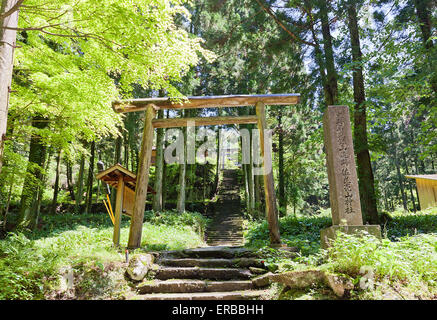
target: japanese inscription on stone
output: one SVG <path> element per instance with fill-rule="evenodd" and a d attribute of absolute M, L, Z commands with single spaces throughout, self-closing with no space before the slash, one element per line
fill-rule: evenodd
<path fill-rule="evenodd" d="M 356 170 L 348 106 L 329 106 L 324 115 L 324 130 L 325 148 L 327 159 L 329 186 L 330 184 L 330 197 L 332 216 L 334 225 L 339 225 L 345 223 L 348 225 L 362 225 L 362 220 Z"/>
<path fill-rule="evenodd" d="M 338 147 L 338 153 L 342 176 L 343 182 L 343 187 L 344 209 L 346 214 L 352 214 L 354 211 L 352 205 L 352 185 L 350 175 L 349 161 L 350 163 L 349 154 L 349 148 L 346 142 L 345 133 L 345 124 L 341 115 L 342 114 L 336 113 L 336 132 Z"/>

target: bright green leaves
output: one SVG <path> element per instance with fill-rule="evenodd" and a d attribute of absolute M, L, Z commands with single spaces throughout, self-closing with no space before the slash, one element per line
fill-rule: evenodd
<path fill-rule="evenodd" d="M 172 84 L 181 80 L 182 75 L 202 57 L 208 60 L 213 59 L 213 54 L 201 47 L 201 39 L 192 36 L 182 27 L 175 24 L 176 17 L 183 17 L 183 21 L 189 23 L 189 12 L 181 5 L 183 1 L 152 0 L 124 1 L 107 0 L 98 2 L 87 0 L 76 1 L 70 0 L 59 0 L 48 3 L 40 0 L 28 0 L 20 12 L 19 27 L 25 30 L 18 35 L 18 42 L 22 47 L 16 50 L 14 70 L 14 89 L 18 92 L 11 97 L 10 118 L 21 122 L 35 114 L 40 114 L 49 118 L 52 135 L 47 143 L 71 152 L 80 141 L 91 140 L 111 134 L 117 135 L 121 117 L 112 111 L 111 101 L 122 96 L 129 96 L 134 84 L 153 90 L 164 88 L 172 95 L 181 96 Z"/>

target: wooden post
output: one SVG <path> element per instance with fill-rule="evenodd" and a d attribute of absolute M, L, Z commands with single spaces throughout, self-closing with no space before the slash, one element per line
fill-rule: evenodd
<path fill-rule="evenodd" d="M 136 184 L 135 196 L 128 243 L 128 248 L 139 248 L 141 245 L 141 239 L 145 205 L 146 200 L 149 176 L 149 170 L 152 152 L 154 130 L 152 121 L 155 116 L 155 108 L 152 104 L 147 107 L 145 114 L 144 128 L 140 153 L 139 160 Z"/>
<path fill-rule="evenodd" d="M 118 181 L 118 184 L 116 196 L 116 202 L 114 222 L 113 242 L 115 246 L 119 246 L 120 234 L 121 219 L 122 215 L 124 188 L 124 178 L 122 174 L 121 174 Z"/>
<path fill-rule="evenodd" d="M 258 119 L 258 124 L 260 143 L 261 153 L 263 160 L 264 176 L 263 174 L 264 182 L 265 199 L 266 203 L 267 219 L 269 226 L 269 231 L 270 241 L 271 245 L 277 245 L 281 244 L 279 229 L 278 212 L 276 203 L 276 199 L 274 185 L 272 166 L 272 159 L 270 150 L 265 153 L 264 138 L 264 131 L 267 127 L 266 122 L 265 110 L 265 106 L 263 102 L 258 102 L 256 105 L 256 112 Z"/>

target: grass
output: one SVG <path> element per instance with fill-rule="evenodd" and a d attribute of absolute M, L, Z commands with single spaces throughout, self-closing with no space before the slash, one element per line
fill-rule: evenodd
<path fill-rule="evenodd" d="M 259 248 L 270 271 L 279 272 L 292 270 L 321 269 L 350 278 L 355 285 L 350 299 L 386 299 L 390 298 L 409 299 L 437 299 L 437 207 L 414 214 L 398 211 L 390 214 L 382 225 L 383 239 L 379 240 L 367 234 L 356 236 L 340 234 L 329 250 L 320 250 L 320 229 L 331 225 L 330 212 L 325 212 L 317 216 L 288 216 L 280 219 L 280 229 L 283 242 L 298 247 L 300 253 L 292 260 L 279 251 L 268 247 L 268 230 L 266 221 L 247 221 L 246 246 Z M 120 298 L 129 288 L 123 273 L 124 253 L 112 247 L 112 225 L 107 214 L 93 214 L 83 215 L 65 214 L 44 217 L 37 231 L 9 235 L 0 242 L 0 299 L 36 299 L 69 298 L 83 299 Z M 203 236 L 207 221 L 200 213 L 179 214 L 171 211 L 157 215 L 152 212 L 146 212 L 143 228 L 142 246 L 147 250 L 175 250 L 204 245 Z M 281 295 L 285 299 L 317 299 L 326 298 L 326 288 L 313 288 L 308 291 Z M 74 271 L 74 293 L 61 289 L 62 275 L 68 267 Z M 121 232 L 121 244 L 127 243 L 129 220 L 123 216 Z"/>
<path fill-rule="evenodd" d="M 342 234 L 335 242 L 333 247 L 326 254 L 326 267 L 334 272 L 349 275 L 357 282 L 370 271 L 376 286 L 386 283 L 401 287 L 405 290 L 416 293 L 418 297 L 429 298 L 437 294 L 437 234 L 421 234 L 403 237 L 397 241 L 391 241 L 387 239 L 380 240 L 370 235 L 363 235 L 359 237 Z"/>
<path fill-rule="evenodd" d="M 359 236 L 340 234 L 329 250 L 320 250 L 320 229 L 329 226 L 331 222 L 328 216 L 307 217 L 303 216 L 280 218 L 281 236 L 284 242 L 290 245 L 297 246 L 301 253 L 293 259 L 287 259 L 276 250 L 266 247 L 268 243 L 268 230 L 265 222 L 249 222 L 246 234 L 247 246 L 257 247 L 269 253 L 266 262 L 270 270 L 278 272 L 296 270 L 312 269 L 317 268 L 345 276 L 351 279 L 355 285 L 351 298 L 356 299 L 437 299 L 437 207 L 413 214 L 399 211 L 391 214 L 383 226 L 383 239 L 380 240 L 368 234 L 363 234 Z M 315 300 L 321 292 L 314 293 Z"/>
<path fill-rule="evenodd" d="M 95 291 L 105 297 L 106 294 L 114 294 L 114 286 L 124 281 L 122 275 L 114 273 L 115 268 L 114 263 L 122 263 L 124 259 L 124 254 L 112 246 L 112 226 L 107 215 L 101 214 L 45 216 L 38 230 L 32 232 L 15 234 L 11 233 L 4 239 L 0 241 L 0 299 L 43 299 L 50 296 L 60 288 L 60 273 L 63 268 L 72 267 L 79 276 L 76 289 L 85 295 L 91 294 Z M 206 222 L 199 213 L 186 213 L 180 216 L 173 212 L 166 212 L 157 217 L 147 211 L 143 228 L 142 245 L 146 250 L 180 249 L 199 246 L 203 245 L 203 232 Z M 121 230 L 121 243 L 127 243 L 129 221 L 124 217 Z M 107 281 L 99 285 L 97 281 Z"/>
<path fill-rule="evenodd" d="M 297 247 L 303 256 L 317 253 L 320 249 L 320 230 L 333 224 L 329 212 L 326 212 L 321 215 L 308 217 L 309 216 L 298 215 L 295 217 L 291 215 L 284 217 L 279 220 L 281 238 L 282 242 L 292 247 Z M 261 221 L 246 221 L 246 228 L 245 235 L 246 245 L 250 247 L 261 248 L 269 245 L 269 238 L 268 225 L 267 221 L 263 220 Z"/>

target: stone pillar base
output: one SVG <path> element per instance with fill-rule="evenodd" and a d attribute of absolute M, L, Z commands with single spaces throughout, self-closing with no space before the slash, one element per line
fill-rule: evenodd
<path fill-rule="evenodd" d="M 323 250 L 329 247 L 329 242 L 334 240 L 336 238 L 337 230 L 347 234 L 356 234 L 362 231 L 366 231 L 370 234 L 380 239 L 381 237 L 381 230 L 379 225 L 371 225 L 343 226 L 335 225 L 321 230 L 320 235 L 321 233 L 321 246 Z"/>

